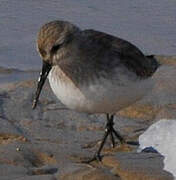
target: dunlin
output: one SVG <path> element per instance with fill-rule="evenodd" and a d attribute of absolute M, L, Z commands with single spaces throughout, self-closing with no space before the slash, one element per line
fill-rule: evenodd
<path fill-rule="evenodd" d="M 114 137 L 115 136 L 119 139 L 121 143 L 125 142 L 121 136 L 113 127 L 114 124 L 113 119 L 116 112 L 134 103 L 139 100 L 151 90 L 153 86 L 152 76 L 158 67 L 159 65 L 153 56 L 146 56 L 134 45 L 127 41 L 105 33 L 89 29 L 90 30 L 83 30 L 69 22 L 63 21 L 52 21 L 42 26 L 38 34 L 37 45 L 37 49 L 43 61 L 42 73 L 41 72 L 35 97 L 33 104 L 33 108 L 35 108 L 44 83 L 48 75 L 50 85 L 54 93 L 62 103 L 71 109 L 79 112 L 94 113 L 105 113 L 107 116 L 107 121 L 105 133 L 103 139 L 99 148 L 92 159 L 92 160 L 96 159 L 101 160 L 101 156 L 100 153 L 109 134 L 114 148 L 115 144 Z"/>

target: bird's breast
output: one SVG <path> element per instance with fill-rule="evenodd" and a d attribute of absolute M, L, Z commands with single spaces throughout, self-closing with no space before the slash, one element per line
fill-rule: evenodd
<path fill-rule="evenodd" d="M 93 82 L 79 84 L 75 84 L 71 79 L 71 77 L 69 77 L 58 67 L 60 66 L 56 66 L 52 68 L 49 74 L 49 79 L 50 85 L 54 93 L 60 101 L 64 104 L 69 108 L 80 112 L 97 113 L 112 113 L 116 112 L 121 109 L 128 106 L 141 98 L 145 95 L 151 90 L 153 84 L 151 79 L 135 81 L 133 81 L 127 77 L 123 76 L 120 80 L 115 78 L 113 80 L 101 78 L 98 78 Z"/>

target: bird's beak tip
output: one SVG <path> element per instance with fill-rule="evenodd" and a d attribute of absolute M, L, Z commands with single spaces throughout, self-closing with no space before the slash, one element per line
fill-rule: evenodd
<path fill-rule="evenodd" d="M 43 63 L 42 72 L 41 72 L 38 80 L 38 84 L 34 99 L 32 105 L 32 109 L 35 109 L 37 105 L 38 100 L 40 95 L 40 93 L 44 84 L 49 72 L 51 69 L 51 65 L 50 65 L 47 63 L 43 61 Z"/>
<path fill-rule="evenodd" d="M 34 98 L 32 105 L 32 106 L 33 111 L 36 107 L 36 100 Z"/>

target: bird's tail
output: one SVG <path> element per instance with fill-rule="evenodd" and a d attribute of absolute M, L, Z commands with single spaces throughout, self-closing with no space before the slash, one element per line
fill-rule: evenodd
<path fill-rule="evenodd" d="M 158 62 L 154 56 L 155 55 L 149 55 L 145 56 L 147 61 L 149 62 L 147 64 L 151 67 L 147 69 L 150 69 L 149 73 L 148 71 L 148 75 L 151 76 L 158 68 L 161 64 Z"/>

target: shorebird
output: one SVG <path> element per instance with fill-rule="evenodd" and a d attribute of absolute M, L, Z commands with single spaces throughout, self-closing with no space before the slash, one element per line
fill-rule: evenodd
<path fill-rule="evenodd" d="M 69 22 L 65 21 L 53 21 L 43 25 L 39 31 L 37 41 L 37 49 L 41 58 L 43 61 L 43 65 L 38 82 L 38 86 L 36 92 L 32 107 L 35 108 L 37 104 L 41 90 L 47 77 L 48 77 L 51 88 L 59 100 L 70 109 L 80 112 L 93 113 L 104 113 L 107 117 L 107 122 L 104 136 L 98 150 L 91 160 L 101 160 L 102 157 L 100 153 L 109 134 L 114 148 L 115 145 L 114 135 L 118 138 L 121 143 L 125 142 L 124 138 L 113 127 L 114 123 L 113 121 L 115 113 L 123 108 L 127 107 L 139 100 L 147 94 L 152 89 L 153 85 L 152 76 L 159 66 L 159 65 L 154 56 L 145 56 L 136 46 L 129 42 L 120 38 L 105 33 L 90 29 L 84 30 Z"/>

